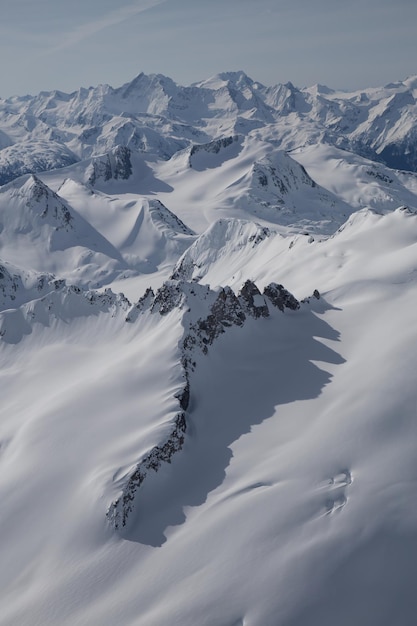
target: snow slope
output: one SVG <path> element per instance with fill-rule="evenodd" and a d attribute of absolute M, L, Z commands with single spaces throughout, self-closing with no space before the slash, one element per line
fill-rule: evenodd
<path fill-rule="evenodd" d="M 79 160 L 36 175 L 27 152 L 29 172 L 0 187 L 0 546 L 1 626 L 174 626 L 414 626 L 417 604 L 414 587 L 417 575 L 416 440 L 417 177 L 413 172 L 393 169 L 374 159 L 389 146 L 401 147 L 414 110 L 415 79 L 358 94 L 341 94 L 323 87 L 296 89 L 292 84 L 267 88 L 233 71 L 183 89 L 166 77 L 141 75 L 119 89 L 101 86 L 67 95 L 58 92 L 0 102 L 1 153 L 27 141 L 48 141 L 50 128 Z"/>
<path fill-rule="evenodd" d="M 270 309 L 269 317 L 248 318 L 243 325 L 226 326 L 205 354 L 197 346 L 192 349 L 194 368 L 190 373 L 190 396 L 184 447 L 147 477 L 136 494 L 135 512 L 127 530 L 118 536 L 107 523 L 105 512 L 130 469 L 169 433 L 179 405 L 176 396 L 184 383 L 179 347 L 188 308 L 176 303 L 162 312 L 148 303 L 131 323 L 125 321 L 128 305 L 113 299 L 108 310 L 89 304 L 85 308 L 55 297 L 53 310 L 35 308 L 29 333 L 13 344 L 2 338 L 2 479 L 3 597 L 7 598 L 1 623 L 176 624 L 215 623 L 280 624 L 333 624 L 336 610 L 339 624 L 413 624 L 417 520 L 412 494 L 417 478 L 415 455 L 415 324 L 417 252 L 417 215 L 402 210 L 383 216 L 367 211 L 356 214 L 334 238 L 310 243 L 299 235 L 291 247 L 281 235 L 260 240 L 257 262 L 249 258 L 247 269 L 262 287 L 273 275 L 302 298 L 319 289 L 321 298 L 310 297 L 298 311 Z M 217 264 L 217 280 L 227 279 L 237 243 Z M 206 308 L 203 288 L 192 307 L 193 319 L 201 319 Z M 269 250 L 261 250 L 266 241 L 277 248 L 273 267 Z M 216 264 L 214 253 L 206 279 Z"/>

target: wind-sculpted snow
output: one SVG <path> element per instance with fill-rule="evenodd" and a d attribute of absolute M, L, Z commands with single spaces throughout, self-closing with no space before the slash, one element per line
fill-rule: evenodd
<path fill-rule="evenodd" d="M 300 308 L 299 302 L 281 285 L 271 284 L 266 287 L 262 296 L 256 285 L 248 280 L 242 287 L 237 296 L 230 287 L 223 287 L 217 294 L 205 286 L 175 281 L 165 283 L 155 294 L 149 288 L 126 318 L 128 322 L 140 323 L 142 314 L 147 311 L 164 316 L 169 314 L 176 308 L 182 309 L 184 333 L 180 345 L 182 373 L 184 380 L 184 387 L 176 395 L 179 405 L 179 411 L 173 421 L 173 428 L 164 442 L 157 445 L 136 466 L 127 478 L 121 494 L 110 506 L 107 512 L 107 518 L 116 530 L 121 530 L 126 527 L 140 497 L 137 493 L 150 472 L 157 472 L 164 463 L 171 463 L 172 457 L 183 448 L 187 429 L 187 411 L 192 390 L 192 373 L 195 369 L 198 352 L 207 353 L 209 348 L 217 338 L 232 326 L 242 326 L 248 316 L 253 318 L 266 317 L 270 315 L 268 304 L 283 312 L 285 308 L 296 310 Z M 197 310 L 202 316 L 195 319 Z"/>

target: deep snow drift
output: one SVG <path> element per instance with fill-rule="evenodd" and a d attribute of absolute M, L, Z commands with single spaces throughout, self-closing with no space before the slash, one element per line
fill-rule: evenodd
<path fill-rule="evenodd" d="M 56 169 L 14 177 L 0 188 L 0 470 L 1 625 L 282 626 L 414 626 L 417 609 L 417 509 L 414 496 L 417 482 L 417 351 L 417 175 L 374 159 L 395 143 L 398 150 L 415 106 L 415 81 L 411 80 L 360 94 L 340 94 L 320 87 L 298 90 L 291 85 L 266 88 L 239 73 L 229 73 L 184 89 L 164 77 L 140 77 L 117 91 L 105 86 L 68 95 L 57 93 L 1 103 L 0 127 L 6 159 L 26 141 L 47 141 L 52 127 L 63 146 Z M 377 122 L 399 110 L 394 130 L 383 132 Z M 343 112 L 345 144 L 334 136 Z M 22 149 L 32 170 L 32 151 Z"/>

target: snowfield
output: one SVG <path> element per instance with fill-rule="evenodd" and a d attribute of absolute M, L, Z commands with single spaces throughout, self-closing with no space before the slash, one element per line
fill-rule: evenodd
<path fill-rule="evenodd" d="M 103 86 L 70 94 L 54 93 L 0 102 L 0 170 L 8 180 L 0 188 L 0 541 L 0 624 L 6 626 L 358 626 L 415 626 L 417 565 L 417 386 L 417 177 L 413 150 L 416 78 L 357 94 L 342 94 L 320 86 L 299 90 L 290 84 L 266 88 L 241 73 L 227 73 L 184 89 L 166 77 L 141 75 L 119 89 Z M 37 169 L 33 141 L 42 145 Z"/>

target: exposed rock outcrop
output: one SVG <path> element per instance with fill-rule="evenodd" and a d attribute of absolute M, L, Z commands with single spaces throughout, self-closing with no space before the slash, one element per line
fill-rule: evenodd
<path fill-rule="evenodd" d="M 272 304 L 280 310 L 284 312 L 284 308 L 288 308 L 292 310 L 296 310 L 300 308 L 300 304 L 296 298 L 281 285 L 276 283 L 272 283 L 265 287 L 264 291 L 264 295 L 268 297 Z"/>
<path fill-rule="evenodd" d="M 145 479 L 151 471 L 157 472 L 163 463 L 171 463 L 172 457 L 183 448 L 187 426 L 187 411 L 189 407 L 191 392 L 190 377 L 196 366 L 196 359 L 198 352 L 205 354 L 216 339 L 230 327 L 235 326 L 242 327 L 248 316 L 256 319 L 269 316 L 271 305 L 282 311 L 286 308 L 293 310 L 299 309 L 300 304 L 283 286 L 272 283 L 265 288 L 263 296 L 253 281 L 247 280 L 237 296 L 229 286 L 221 288 L 216 294 L 207 286 L 181 281 L 166 281 L 155 293 L 149 288 L 138 302 L 129 312 L 126 321 L 133 322 L 144 312 L 166 316 L 179 307 L 183 312 L 183 321 L 184 333 L 179 345 L 180 359 L 185 384 L 175 395 L 179 405 L 179 410 L 174 420 L 173 427 L 165 442 L 154 447 L 135 467 L 127 478 L 120 495 L 111 503 L 106 516 L 116 531 L 126 527 L 135 507 L 136 494 Z M 206 314 L 194 319 L 193 314 L 194 309 L 206 310 Z"/>
<path fill-rule="evenodd" d="M 92 160 L 90 167 L 91 172 L 88 179 L 89 184 L 94 185 L 98 179 L 106 181 L 113 179 L 119 180 L 117 179 L 127 180 L 132 174 L 131 150 L 125 146 L 116 146 L 111 152 L 101 157 L 97 157 Z"/>
<path fill-rule="evenodd" d="M 261 294 L 257 286 L 251 280 L 247 280 L 239 292 L 239 299 L 242 305 L 251 316 L 256 318 L 261 317 L 269 317 L 269 310 L 265 299 Z"/>
<path fill-rule="evenodd" d="M 182 448 L 184 441 L 184 435 L 186 431 L 186 427 L 185 413 L 182 411 L 177 414 L 174 423 L 174 427 L 164 444 L 160 446 L 155 446 L 145 458 L 138 464 L 130 475 L 123 489 L 122 495 L 111 504 L 107 512 L 107 518 L 116 530 L 127 525 L 128 519 L 133 510 L 135 495 L 150 470 L 157 471 L 163 463 L 170 463 L 173 455 Z"/>

